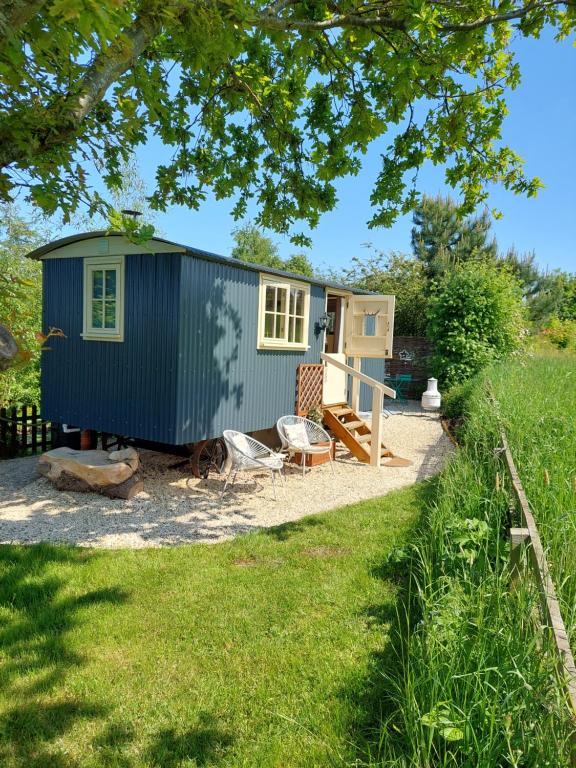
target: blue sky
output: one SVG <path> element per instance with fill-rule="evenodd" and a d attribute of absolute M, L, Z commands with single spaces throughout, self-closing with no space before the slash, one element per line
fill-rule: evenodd
<path fill-rule="evenodd" d="M 505 218 L 493 222 L 493 227 L 501 252 L 513 245 L 521 252 L 534 250 L 540 266 L 576 271 L 576 51 L 570 39 L 557 44 L 549 32 L 539 40 L 518 39 L 513 43 L 522 71 L 522 81 L 517 90 L 508 94 L 509 114 L 504 124 L 503 140 L 524 158 L 528 175 L 538 175 L 546 185 L 536 199 L 528 199 L 495 187 L 491 189 L 488 205 L 503 212 Z M 359 176 L 339 182 L 337 186 L 339 202 L 336 209 L 323 217 L 317 229 L 312 232 L 313 246 L 307 253 L 317 267 L 344 267 L 354 256 L 366 253 L 363 244 L 369 242 L 382 251 L 410 251 L 411 216 L 404 216 L 390 229 L 369 230 L 365 223 L 370 217 L 369 194 L 379 167 L 379 156 L 389 142 L 386 138 L 375 144 L 365 159 L 364 167 Z M 230 216 L 231 202 L 208 199 L 198 212 L 175 206 L 158 218 L 157 224 L 166 238 L 229 256 L 233 244 L 232 231 L 237 225 Z M 425 167 L 420 172 L 419 189 L 430 195 L 452 193 L 444 186 L 441 168 Z M 152 185 L 157 154 L 150 147 L 137 153 L 142 177 Z M 298 250 L 288 239 L 269 232 L 285 258 Z"/>

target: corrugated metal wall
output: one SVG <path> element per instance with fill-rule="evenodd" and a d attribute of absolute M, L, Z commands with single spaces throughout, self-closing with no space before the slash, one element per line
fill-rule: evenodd
<path fill-rule="evenodd" d="M 83 262 L 81 258 L 44 259 L 44 296 L 43 325 L 60 327 L 68 337 L 50 339 L 51 350 L 42 355 L 42 414 L 46 419 L 111 433 L 170 443 L 176 442 L 176 412 L 180 254 L 126 255 L 125 276 L 125 319 L 124 342 L 86 341 L 81 338 L 83 310 Z"/>
<path fill-rule="evenodd" d="M 380 382 L 385 383 L 384 378 L 386 361 L 382 359 L 373 359 L 363 358 L 361 364 L 361 371 L 367 375 L 375 379 Z M 360 389 L 360 411 L 372 411 L 372 388 L 361 382 Z M 386 407 L 386 401 L 390 402 L 389 398 L 384 397 L 384 407 Z"/>
<path fill-rule="evenodd" d="M 324 311 L 324 290 L 319 286 L 311 286 L 309 337 L 310 349 L 306 352 L 267 351 L 257 349 L 259 275 L 255 272 L 184 255 L 182 259 L 178 401 L 178 422 L 177 443 L 187 443 L 222 434 L 223 430 L 229 428 L 247 432 L 272 426 L 281 415 L 294 412 L 297 365 L 302 362 L 318 362 L 324 334 L 315 335 L 315 322 Z"/>

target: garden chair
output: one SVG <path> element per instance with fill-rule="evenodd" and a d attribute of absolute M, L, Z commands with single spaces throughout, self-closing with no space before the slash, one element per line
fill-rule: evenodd
<path fill-rule="evenodd" d="M 309 419 L 293 415 L 288 415 L 280 418 L 277 422 L 277 429 L 282 445 L 282 450 L 287 452 L 289 457 L 297 453 L 301 454 L 302 475 L 305 475 L 306 455 L 328 453 L 332 474 L 334 474 L 332 455 L 332 441 L 328 433 L 319 425 Z"/>
<path fill-rule="evenodd" d="M 275 478 L 275 472 L 278 472 L 283 480 L 282 470 L 284 463 L 284 457 L 248 435 L 232 430 L 225 430 L 223 436 L 231 461 L 231 465 L 220 498 L 222 499 L 227 489 L 230 478 L 232 477 L 232 485 L 234 485 L 238 471 L 270 471 L 272 478 L 272 482 L 275 500 L 277 500 Z"/>
<path fill-rule="evenodd" d="M 412 381 L 412 374 L 396 374 L 393 386 L 396 392 L 396 402 L 404 407 L 408 405 L 408 389 Z"/>

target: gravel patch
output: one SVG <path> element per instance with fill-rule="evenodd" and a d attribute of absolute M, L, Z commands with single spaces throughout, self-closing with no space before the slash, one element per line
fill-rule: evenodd
<path fill-rule="evenodd" d="M 180 458 L 143 450 L 141 456 L 145 490 L 129 501 L 108 499 L 95 494 L 59 492 L 44 478 L 32 479 L 36 470 L 34 458 L 0 462 L 0 543 L 64 543 L 103 548 L 134 548 L 168 546 L 185 543 L 222 541 L 256 529 L 274 526 L 309 515 L 382 495 L 440 472 L 446 458 L 455 449 L 444 432 L 437 415 L 397 414 L 383 420 L 384 443 L 395 453 L 414 462 L 411 467 L 378 469 L 357 462 L 343 447 L 338 450 L 334 478 L 328 464 L 313 468 L 303 479 L 299 468 L 287 465 L 285 486 L 277 488 L 278 502 L 274 500 L 269 474 L 249 473 L 239 474 L 235 486 L 219 501 L 223 480 L 211 474 L 208 480 L 194 479 L 185 468 L 173 468 Z"/>
<path fill-rule="evenodd" d="M 38 457 L 34 456 L 3 461 L 0 461 L 0 495 L 18 490 L 24 486 L 35 481 L 38 475 L 37 470 Z"/>

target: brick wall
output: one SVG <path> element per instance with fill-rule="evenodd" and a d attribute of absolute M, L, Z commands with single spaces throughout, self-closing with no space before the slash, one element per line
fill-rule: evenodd
<path fill-rule="evenodd" d="M 400 374 L 411 374 L 413 381 L 412 385 L 407 388 L 408 396 L 412 398 L 419 399 L 422 393 L 427 389 L 427 378 L 433 374 L 430 373 L 429 358 L 434 350 L 430 341 L 426 337 L 404 336 L 395 336 L 393 343 L 393 358 L 386 361 L 386 374 L 393 376 Z"/>

